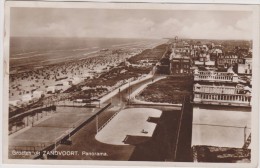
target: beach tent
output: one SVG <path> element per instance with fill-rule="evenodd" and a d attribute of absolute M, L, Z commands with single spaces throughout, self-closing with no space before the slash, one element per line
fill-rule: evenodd
<path fill-rule="evenodd" d="M 79 84 L 82 80 L 78 77 L 73 77 L 72 80 L 72 84 L 75 85 Z"/>
<path fill-rule="evenodd" d="M 49 86 L 46 90 L 47 93 L 51 92 L 49 93 L 55 93 L 56 89 L 56 87 L 54 86 Z"/>
<path fill-rule="evenodd" d="M 20 104 L 21 104 L 21 100 L 11 100 L 13 101 L 9 101 L 9 105 L 16 106 Z"/>
<path fill-rule="evenodd" d="M 43 96 L 43 91 L 34 91 L 33 94 L 33 98 L 37 98 L 37 99 L 41 98 L 42 94 Z"/>
<path fill-rule="evenodd" d="M 22 102 L 26 102 L 27 103 L 32 100 L 32 95 L 30 94 L 26 94 L 22 96 Z"/>

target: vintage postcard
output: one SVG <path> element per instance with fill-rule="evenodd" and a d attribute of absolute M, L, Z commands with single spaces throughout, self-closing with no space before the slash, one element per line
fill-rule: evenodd
<path fill-rule="evenodd" d="M 4 98 L 3 121 L 3 162 L 10 164 L 64 164 L 176 166 L 202 167 L 206 166 L 225 167 L 256 167 L 258 162 L 259 62 L 259 5 L 191 4 L 107 3 L 73 2 L 56 2 L 8 1 L 5 5 Z"/>

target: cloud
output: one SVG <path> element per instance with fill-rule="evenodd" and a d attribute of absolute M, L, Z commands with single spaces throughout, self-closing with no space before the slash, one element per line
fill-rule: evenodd
<path fill-rule="evenodd" d="M 73 37 L 95 37 L 118 38 L 169 38 L 177 36 L 184 38 L 231 39 L 252 39 L 252 15 L 245 15 L 248 17 L 243 17 L 236 19 L 229 19 L 214 17 L 194 17 L 187 17 L 184 15 L 178 18 L 173 15 L 162 17 L 159 20 L 149 16 L 142 16 L 142 17 L 126 15 L 122 17 L 106 19 L 102 14 L 99 19 L 94 19 L 91 17 L 87 19 L 82 15 L 71 16 L 71 15 L 60 16 L 55 20 L 54 18 L 50 19 L 44 18 L 45 21 L 35 21 L 26 15 L 27 17 L 19 18 L 18 23 L 23 26 L 12 31 L 12 35 L 35 36 L 50 36 Z M 26 19 L 23 21 L 20 19 Z"/>
<path fill-rule="evenodd" d="M 194 23 L 190 26 L 184 26 L 182 30 L 180 31 L 180 35 L 189 38 L 202 38 L 207 39 L 205 38 L 218 39 L 251 39 L 252 37 L 252 23 L 249 22 L 248 19 L 244 20 L 245 19 L 240 19 L 242 20 L 237 21 L 236 25 L 224 25 L 214 20 L 202 23 Z"/>
<path fill-rule="evenodd" d="M 253 22 L 252 15 L 246 18 L 244 18 L 242 19 L 237 21 L 235 27 L 236 25 L 236 28 L 247 31 L 252 31 L 252 26 Z"/>

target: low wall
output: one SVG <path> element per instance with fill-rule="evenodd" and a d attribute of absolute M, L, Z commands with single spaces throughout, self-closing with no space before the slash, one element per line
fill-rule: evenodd
<path fill-rule="evenodd" d="M 110 103 L 108 104 L 97 112 L 97 113 L 92 116 L 80 124 L 76 127 L 68 131 L 65 136 L 61 136 L 57 141 L 50 145 L 40 151 L 41 155 L 34 156 L 34 159 L 38 159 L 42 157 L 43 151 L 50 151 L 54 149 L 54 148 L 60 144 L 61 144 L 61 142 L 66 140 L 67 139 L 71 136 L 75 134 L 78 131 L 84 126 L 91 121 L 98 115 L 105 110 L 112 104 Z"/>

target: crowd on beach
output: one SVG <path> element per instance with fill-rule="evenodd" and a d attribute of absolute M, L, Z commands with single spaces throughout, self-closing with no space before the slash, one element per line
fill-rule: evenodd
<path fill-rule="evenodd" d="M 101 73 L 107 71 L 112 68 L 115 67 L 128 58 L 141 52 L 141 49 L 115 49 L 111 50 L 107 49 L 108 50 L 102 50 L 88 57 L 83 59 L 66 62 L 47 66 L 40 69 L 33 69 L 35 70 L 10 75 L 9 86 L 9 100 L 16 100 L 20 99 L 25 95 L 33 95 L 33 92 L 37 91 L 41 91 L 42 95 L 48 92 L 48 88 L 53 87 L 57 88 L 62 86 L 67 89 L 73 84 L 78 84 L 83 80 L 98 76 Z M 65 85 L 68 87 L 64 87 Z"/>

